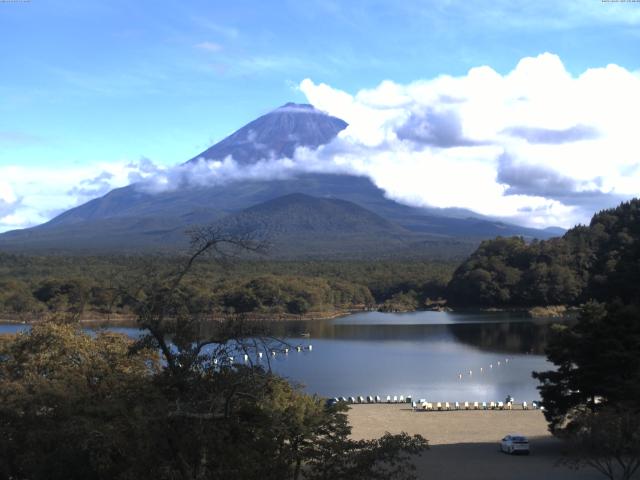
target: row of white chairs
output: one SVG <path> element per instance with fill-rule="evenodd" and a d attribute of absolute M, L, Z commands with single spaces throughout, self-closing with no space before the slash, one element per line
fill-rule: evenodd
<path fill-rule="evenodd" d="M 428 402 L 424 399 L 421 399 L 417 402 L 412 402 L 412 405 L 415 410 L 439 411 L 448 410 L 512 410 L 514 406 L 513 402 L 493 402 L 462 402 L 464 403 L 456 402 L 452 403 L 448 402 Z M 537 409 L 542 408 L 537 401 L 532 401 L 532 409 Z M 523 410 L 529 410 L 529 404 L 525 401 L 521 405 Z"/>
<path fill-rule="evenodd" d="M 380 396 L 366 396 L 368 397 L 361 396 L 339 397 L 335 397 L 333 400 L 336 402 L 344 402 L 353 404 L 360 403 L 411 403 L 411 396 L 394 396 L 388 395 L 384 401 Z"/>
<path fill-rule="evenodd" d="M 393 396 L 389 395 L 384 398 L 377 396 L 365 396 L 335 397 L 332 402 L 343 402 L 351 404 L 382 403 L 411 403 L 414 410 L 440 411 L 449 410 L 512 410 L 515 405 L 513 402 L 493 402 L 452 402 L 427 402 L 426 399 L 421 399 L 417 402 L 412 402 L 412 396 Z M 527 401 L 523 401 L 520 407 L 524 410 L 533 409 L 542 409 L 538 401 L 533 401 L 530 406 Z"/>

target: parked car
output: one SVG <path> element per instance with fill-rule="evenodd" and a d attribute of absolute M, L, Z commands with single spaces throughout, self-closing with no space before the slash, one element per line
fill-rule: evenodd
<path fill-rule="evenodd" d="M 326 400 L 325 405 L 328 409 L 328 407 L 332 407 L 339 403 L 340 399 L 336 398 L 330 398 Z"/>
<path fill-rule="evenodd" d="M 530 453 L 529 442 L 526 436 L 521 435 L 513 434 L 504 437 L 501 441 L 500 447 L 501 451 L 510 454 L 515 454 L 520 453 L 528 455 Z"/>

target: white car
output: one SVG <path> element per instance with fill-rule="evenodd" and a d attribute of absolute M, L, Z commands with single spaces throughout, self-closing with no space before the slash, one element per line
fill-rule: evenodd
<path fill-rule="evenodd" d="M 501 441 L 500 447 L 501 451 L 509 454 L 513 454 L 520 453 L 529 455 L 530 451 L 528 438 L 522 435 L 512 434 L 504 437 Z"/>

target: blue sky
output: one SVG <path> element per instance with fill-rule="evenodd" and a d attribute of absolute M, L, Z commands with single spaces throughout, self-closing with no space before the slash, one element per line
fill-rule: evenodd
<path fill-rule="evenodd" d="M 157 165 L 173 165 L 191 157 L 259 115 L 289 101 L 307 102 L 309 96 L 298 87 L 304 78 L 351 94 L 378 86 L 385 79 L 402 85 L 443 75 L 463 76 L 473 67 L 486 65 L 502 75 L 512 71 L 521 59 L 549 52 L 558 56 L 569 73 L 576 76 L 590 68 L 616 64 L 633 73 L 640 69 L 640 4 L 603 2 L 596 0 L 522 2 L 497 0 L 379 2 L 375 1 L 149 1 L 32 0 L 26 3 L 0 3 L 0 166 L 5 168 L 5 204 L 33 194 L 25 185 L 25 169 L 72 169 L 149 158 Z M 62 199 L 62 193 L 36 216 L 12 222 L 18 227 L 37 222 L 85 198 Z M 21 168 L 15 179 L 8 176 Z"/>

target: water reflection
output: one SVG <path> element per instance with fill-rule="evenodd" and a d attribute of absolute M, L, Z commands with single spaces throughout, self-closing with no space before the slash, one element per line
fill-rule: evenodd
<path fill-rule="evenodd" d="M 280 322 L 272 325 L 274 333 L 282 337 L 301 338 L 307 334 L 309 338 L 357 341 L 396 341 L 423 342 L 434 338 L 455 337 L 455 340 L 483 350 L 494 352 L 535 354 L 542 355 L 547 343 L 551 325 L 559 320 L 532 320 L 523 316 L 503 313 L 495 314 L 472 314 L 466 315 L 435 312 L 416 312 L 404 314 L 386 314 L 375 312 L 370 312 L 333 320 Z M 389 315 L 393 318 L 383 318 Z"/>
<path fill-rule="evenodd" d="M 417 312 L 409 314 L 384 314 L 373 312 L 354 315 L 331 321 L 321 321 L 275 326 L 288 334 L 291 342 L 309 341 L 315 345 L 312 354 L 286 356 L 273 363 L 273 368 L 282 374 L 306 384 L 309 391 L 331 396 L 368 395 L 409 395 L 447 401 L 487 401 L 503 399 L 508 393 L 514 395 L 517 400 L 531 400 L 540 398 L 530 372 L 552 368 L 543 355 L 552 321 L 533 321 L 523 316 L 508 313 L 457 314 L 433 312 Z M 304 331 L 310 335 L 308 339 L 299 337 Z"/>
<path fill-rule="evenodd" d="M 285 338 L 292 344 L 313 344 L 313 351 L 291 351 L 286 355 L 280 353 L 268 359 L 273 369 L 294 381 L 305 384 L 307 391 L 325 396 L 411 395 L 415 398 L 427 398 L 437 401 L 497 401 L 511 393 L 517 401 L 539 399 L 531 371 L 550 369 L 543 354 L 552 321 L 535 321 L 510 313 L 459 314 L 432 312 L 418 312 L 406 314 L 387 314 L 369 312 L 333 320 L 275 322 L 271 325 L 274 337 Z M 21 325 L 0 325 L 0 333 L 7 333 L 26 328 Z M 133 327 L 113 329 L 132 336 L 140 335 L 140 331 Z M 201 335 L 206 336 L 208 327 L 204 326 Z M 257 361 L 267 362 L 267 357 Z"/>

